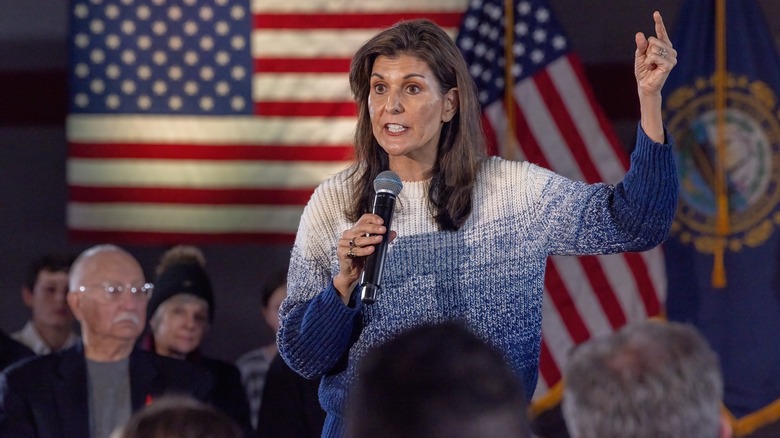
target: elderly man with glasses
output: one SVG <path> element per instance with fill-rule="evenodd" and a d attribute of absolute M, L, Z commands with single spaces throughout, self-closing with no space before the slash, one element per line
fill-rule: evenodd
<path fill-rule="evenodd" d="M 19 363 L 0 373 L 0 436 L 39 437 L 81 437 L 106 438 L 134 412 L 164 393 L 187 394 L 207 402 L 211 392 L 211 379 L 206 372 L 185 362 L 159 356 L 136 348 L 136 341 L 145 328 L 147 303 L 154 287 L 145 281 L 142 268 L 131 254 L 114 245 L 100 245 L 87 250 L 78 257 L 71 267 L 68 303 L 81 326 L 82 342 L 67 350 Z"/>

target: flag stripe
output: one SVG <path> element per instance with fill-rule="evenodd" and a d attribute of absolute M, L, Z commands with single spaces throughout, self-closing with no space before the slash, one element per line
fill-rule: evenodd
<path fill-rule="evenodd" d="M 626 320 L 622 308 L 619 303 L 608 279 L 600 264 L 594 256 L 585 256 L 578 259 L 581 263 L 591 285 L 593 285 L 593 293 L 600 302 L 602 310 L 609 320 L 613 329 L 618 328 L 625 324 Z"/>
<path fill-rule="evenodd" d="M 597 115 L 601 112 L 594 109 L 595 102 L 591 101 L 587 93 L 590 88 L 587 83 L 583 83 L 575 70 L 574 64 L 579 62 L 576 56 L 571 53 L 558 62 L 552 63 L 549 68 L 549 77 L 557 91 L 556 95 L 562 97 L 561 102 L 565 107 L 565 112 L 571 115 L 570 119 L 573 127 L 579 135 L 582 143 L 583 155 L 592 166 L 597 175 L 597 179 L 590 182 L 599 182 L 603 181 L 615 183 L 620 181 L 628 168 L 616 154 L 625 157 L 623 150 L 617 151 L 618 142 L 611 143 Z"/>
<path fill-rule="evenodd" d="M 529 79 L 522 82 L 516 87 L 515 98 L 522 109 L 522 113 L 526 122 L 528 131 L 520 130 L 526 126 L 518 126 L 518 132 L 533 137 L 538 146 L 539 154 L 545 160 L 539 162 L 540 165 L 553 170 L 572 179 L 583 180 L 582 174 L 574 157 L 569 149 L 556 125 L 555 121 L 546 105 L 545 100 L 533 79 Z M 525 153 L 531 160 L 531 154 Z"/>
<path fill-rule="evenodd" d="M 504 143 L 499 140 L 495 129 L 499 124 L 495 121 L 491 122 L 491 116 L 487 116 L 487 111 L 483 111 L 481 118 L 487 149 L 488 155 L 500 155 L 499 145 Z"/>
<path fill-rule="evenodd" d="M 552 356 L 550 349 L 545 339 L 542 339 L 542 342 L 540 352 L 540 373 L 545 382 L 556 382 L 560 381 L 562 374 L 557 365 L 556 361 Z M 545 394 L 541 390 L 538 394 Z"/>
<path fill-rule="evenodd" d="M 609 167 L 602 168 L 601 173 L 607 183 L 613 183 L 622 179 L 629 166 L 629 156 L 620 145 L 621 144 L 613 127 L 598 103 L 585 75 L 584 69 L 576 53 L 570 53 L 567 57 L 569 67 L 576 77 L 580 92 L 584 94 L 592 113 L 588 114 L 584 103 L 577 105 L 578 109 L 571 109 L 574 113 L 584 118 L 575 118 L 575 120 L 590 120 L 594 115 L 599 127 L 598 134 L 599 138 L 594 142 L 587 142 L 590 148 L 593 143 L 599 147 L 600 152 L 593 154 L 593 160 L 597 165 L 602 164 Z M 571 91 L 575 99 L 579 94 L 565 86 L 559 86 L 567 97 Z M 559 82 L 568 82 L 573 85 L 574 80 L 563 81 Z M 602 143 L 602 134 L 606 144 Z"/>
<path fill-rule="evenodd" d="M 430 12 L 453 11 L 462 13 L 465 9 L 467 4 L 467 0 L 396 0 L 392 1 L 382 0 L 362 0 L 358 1 L 352 0 L 251 0 L 251 11 L 256 14 L 286 13 L 309 14 L 332 11 L 372 13 L 370 12 L 380 12 L 384 13 L 404 11 L 426 11 Z"/>
<path fill-rule="evenodd" d="M 252 232 L 248 233 L 226 232 L 209 233 L 201 231 L 193 233 L 175 232 L 132 231 L 128 230 L 116 231 L 98 231 L 91 229 L 79 229 L 71 226 L 69 230 L 69 238 L 75 241 L 112 242 L 116 244 L 139 245 L 175 245 L 187 242 L 200 245 L 215 244 L 292 244 L 295 236 L 287 233 Z"/>
<path fill-rule="evenodd" d="M 252 57 L 257 58 L 316 58 L 320 57 L 329 58 L 350 58 L 363 44 L 380 31 L 383 27 L 379 26 L 375 28 L 338 30 L 313 30 L 257 29 L 253 30 L 251 35 Z M 451 36 L 455 36 L 455 31 L 451 29 L 446 29 Z"/>
<path fill-rule="evenodd" d="M 552 303 L 557 310 L 557 313 L 562 316 L 563 323 L 574 342 L 579 343 L 588 339 L 590 334 L 580 314 L 576 311 L 576 307 L 566 289 L 555 263 L 552 259 L 547 265 L 545 277 L 545 285 Z"/>
<path fill-rule="evenodd" d="M 625 256 L 629 264 L 631 271 L 636 279 L 639 295 L 645 307 L 647 315 L 657 315 L 660 311 L 660 305 L 658 293 L 656 288 L 654 288 L 646 266 L 641 256 L 636 253 L 626 253 Z"/>
<path fill-rule="evenodd" d="M 512 157 L 522 154 L 529 161 L 545 168 L 550 169 L 550 164 L 542 150 L 542 146 L 537 139 L 531 129 L 529 120 L 526 116 L 524 106 L 515 105 L 515 126 L 517 141 L 519 145 L 518 152 L 510 153 L 509 151 L 502 152 L 502 156 Z M 509 147 L 515 143 L 507 138 L 505 145 Z"/>
<path fill-rule="evenodd" d="M 68 135 L 70 142 L 97 143 L 157 143 L 221 145 L 260 145 L 295 146 L 304 144 L 333 145 L 352 144 L 352 137 L 355 127 L 355 117 L 257 117 L 253 116 L 209 117 L 130 115 L 123 116 L 113 115 L 70 115 L 67 120 Z"/>
<path fill-rule="evenodd" d="M 183 160 L 207 160 L 262 161 L 266 160 L 281 161 L 329 161 L 342 162 L 352 159 L 355 149 L 350 145 L 334 146 L 313 146 L 305 145 L 295 146 L 265 145 L 259 146 L 237 145 L 222 145 L 218 146 L 204 145 L 158 143 L 96 143 L 82 143 L 74 142 L 69 145 L 69 153 L 72 158 L 102 159 L 160 159 Z"/>
<path fill-rule="evenodd" d="M 614 254 L 595 257 L 604 271 L 618 302 L 626 321 L 631 321 L 646 318 L 647 311 L 638 295 L 638 286 L 635 278 L 629 268 L 627 258 L 622 254 Z"/>
<path fill-rule="evenodd" d="M 580 315 L 590 334 L 609 332 L 612 327 L 605 312 L 596 296 L 599 288 L 587 270 L 587 266 L 576 257 L 554 256 L 550 259 L 555 266 L 562 280 L 562 291 L 557 292 L 567 296 L 573 304 L 572 311 L 576 311 Z"/>
<path fill-rule="evenodd" d="M 253 75 L 253 101 L 274 100 L 290 100 L 302 102 L 315 101 L 332 101 L 337 102 L 352 101 L 348 78 L 344 73 L 322 73 L 318 74 L 302 73 L 290 73 L 280 74 L 269 73 Z"/>
<path fill-rule="evenodd" d="M 314 188 L 294 190 L 290 189 L 201 189 L 157 187 L 95 187 L 72 185 L 68 188 L 72 202 L 85 203 L 130 203 L 215 205 L 302 205 L 309 201 Z"/>
<path fill-rule="evenodd" d="M 275 58 L 267 57 L 253 59 L 255 71 L 259 74 L 271 73 L 349 73 L 351 58 L 325 58 L 321 57 L 315 58 L 305 58 L 301 59 L 295 58 Z"/>
<path fill-rule="evenodd" d="M 311 101 L 305 102 L 271 101 L 259 101 L 255 103 L 255 113 L 259 115 L 275 117 L 281 116 L 290 117 L 301 116 L 324 117 L 342 117 L 349 116 L 354 117 L 356 114 L 356 107 L 354 102 L 315 102 Z"/>
<path fill-rule="evenodd" d="M 273 188 L 283 186 L 290 188 L 307 188 L 316 186 L 323 180 L 345 169 L 344 163 L 318 162 L 256 161 L 257 162 L 184 160 L 110 159 L 91 159 L 71 158 L 67 165 L 69 185 L 116 187 L 184 187 L 199 188 Z"/>
<path fill-rule="evenodd" d="M 539 95 L 543 101 L 562 141 L 567 147 L 577 164 L 577 171 L 581 174 L 584 181 L 592 183 L 601 181 L 600 177 L 593 164 L 587 154 L 586 147 L 579 135 L 574 129 L 574 118 L 579 115 L 573 115 L 567 111 L 566 106 L 563 102 L 563 98 L 553 84 L 547 70 L 543 70 L 534 76 L 534 81 L 539 91 Z M 563 61 L 555 61 L 559 63 Z"/>
<path fill-rule="evenodd" d="M 417 19 L 425 18 L 433 21 L 443 27 L 457 27 L 460 23 L 462 16 L 462 11 L 446 13 L 427 11 L 403 11 L 392 13 L 373 13 L 369 12 L 348 14 L 342 13 L 323 13 L 305 14 L 275 13 L 255 14 L 254 19 L 254 27 L 260 29 L 336 29 L 340 30 L 351 29 L 375 29 L 379 27 L 388 27 L 402 20 Z"/>
<path fill-rule="evenodd" d="M 298 223 L 303 210 L 303 206 L 249 206 L 241 205 L 221 206 L 218 210 L 209 205 L 157 204 L 147 203 L 86 203 L 72 202 L 68 211 L 68 220 L 74 229 L 84 229 L 100 231 L 119 230 L 142 232 L 167 232 L 212 233 L 239 232 L 243 233 L 260 232 L 294 233 L 297 229 Z"/>
<path fill-rule="evenodd" d="M 660 303 L 665 303 L 667 292 L 667 277 L 664 253 L 662 246 L 659 246 L 651 250 L 643 252 L 639 254 L 644 266 L 647 271 L 647 275 L 650 279 L 648 291 L 650 295 L 650 300 L 656 300 Z M 649 309 L 648 314 L 652 315 Z"/>

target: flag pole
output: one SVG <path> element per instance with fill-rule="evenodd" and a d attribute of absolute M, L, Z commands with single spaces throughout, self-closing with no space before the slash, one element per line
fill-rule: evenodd
<path fill-rule="evenodd" d="M 505 21 L 504 31 L 505 55 L 504 75 L 505 87 L 504 103 L 507 122 L 507 135 L 502 155 L 508 158 L 517 156 L 515 152 L 513 143 L 516 138 L 515 111 L 513 93 L 514 95 L 514 79 L 512 69 L 514 62 L 514 0 L 505 0 L 505 9 L 504 13 Z"/>
<path fill-rule="evenodd" d="M 716 123 L 716 164 L 715 187 L 716 211 L 716 240 L 714 250 L 714 260 L 712 276 L 712 287 L 721 288 L 727 286 L 724 257 L 726 242 L 730 227 L 729 220 L 728 194 L 726 187 L 726 146 L 725 142 L 726 120 L 726 95 L 727 87 L 726 50 L 726 0 L 716 0 L 716 42 L 715 97 Z"/>

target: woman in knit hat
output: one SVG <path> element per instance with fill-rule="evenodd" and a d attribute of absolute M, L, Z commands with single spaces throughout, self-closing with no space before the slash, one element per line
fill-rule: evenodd
<path fill-rule="evenodd" d="M 235 419 L 249 433 L 251 429 L 248 403 L 241 381 L 240 373 L 236 366 L 228 362 L 204 356 L 198 351 L 201 343 L 213 320 L 215 306 L 213 289 L 205 267 L 205 257 L 197 247 L 180 245 L 168 250 L 162 257 L 156 271 L 155 289 L 147 307 L 147 318 L 150 328 L 149 335 L 146 340 L 147 347 L 161 355 L 193 362 L 208 370 L 214 380 L 213 404 Z"/>

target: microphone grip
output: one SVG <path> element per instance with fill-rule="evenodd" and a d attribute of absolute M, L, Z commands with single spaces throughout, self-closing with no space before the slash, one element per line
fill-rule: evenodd
<path fill-rule="evenodd" d="M 393 193 L 385 192 L 380 192 L 376 195 L 372 213 L 381 217 L 387 230 L 383 237 L 381 242 L 375 245 L 375 250 L 372 254 L 368 256 L 360 281 L 361 286 L 360 291 L 361 301 L 366 304 L 371 304 L 375 302 L 381 290 L 380 284 L 384 266 L 387 250 L 391 224 L 396 198 Z"/>

